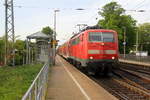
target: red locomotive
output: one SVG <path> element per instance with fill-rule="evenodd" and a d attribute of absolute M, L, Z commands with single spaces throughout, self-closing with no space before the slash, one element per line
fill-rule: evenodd
<path fill-rule="evenodd" d="M 58 53 L 65 58 L 70 62 L 76 66 L 80 68 L 84 68 L 85 69 L 90 73 L 94 74 L 98 73 L 102 73 L 106 74 L 112 71 L 113 66 L 118 63 L 118 37 L 117 32 L 113 31 L 114 30 L 102 29 L 94 29 L 88 28 L 78 34 L 77 34 L 72 37 L 65 43 L 58 48 Z"/>

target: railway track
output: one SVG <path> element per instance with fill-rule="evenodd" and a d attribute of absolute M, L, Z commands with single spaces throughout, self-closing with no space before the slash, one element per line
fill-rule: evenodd
<path fill-rule="evenodd" d="M 116 78 L 109 78 L 111 79 L 106 78 L 102 78 L 96 79 L 98 78 L 91 78 L 100 85 L 109 92 L 113 95 L 115 96 L 120 100 L 150 100 L 150 98 L 148 94 L 147 92 L 146 94 L 146 92 L 139 89 L 131 85 L 130 85 L 124 81 L 120 78 L 114 77 Z"/>
<path fill-rule="evenodd" d="M 141 66 L 132 64 L 120 63 L 121 68 L 123 68 L 129 70 L 134 71 L 148 75 L 150 75 L 150 67 L 146 66 Z"/>
<path fill-rule="evenodd" d="M 99 84 L 109 92 L 113 95 L 117 97 L 118 99 L 123 100 L 150 100 L 150 80 L 148 78 L 144 77 L 138 73 L 137 73 L 133 71 L 127 70 L 123 70 L 124 69 L 120 70 L 115 70 L 117 71 L 113 72 L 113 76 L 110 78 L 106 77 L 108 78 L 99 78 L 91 77 L 93 80 Z"/>
<path fill-rule="evenodd" d="M 135 86 L 145 91 L 150 93 L 150 79 L 146 77 L 141 76 L 141 75 L 136 73 L 132 71 L 126 70 L 121 70 L 123 69 L 119 70 L 118 70 L 114 72 L 115 74 L 119 76 L 130 84 Z"/>
<path fill-rule="evenodd" d="M 110 77 L 92 76 L 86 75 L 89 77 L 94 81 L 104 88 L 105 89 L 110 93 L 116 97 L 120 100 L 150 100 L 150 85 L 149 74 L 146 73 L 149 71 L 144 70 L 141 68 L 135 71 L 134 72 L 134 68 L 131 68 L 127 69 L 119 69 L 114 71 L 112 76 Z M 85 73 L 84 71 L 81 72 Z M 140 72 L 141 71 L 143 72 Z"/>

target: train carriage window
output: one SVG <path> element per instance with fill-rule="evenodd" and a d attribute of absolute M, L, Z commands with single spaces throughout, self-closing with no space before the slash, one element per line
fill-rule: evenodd
<path fill-rule="evenodd" d="M 73 45 L 73 40 L 71 40 L 71 45 Z"/>
<path fill-rule="evenodd" d="M 76 43 L 75 39 L 73 40 L 72 41 L 72 45 L 75 45 Z"/>
<path fill-rule="evenodd" d="M 72 40 L 71 44 L 74 45 L 81 43 L 80 42 L 80 38 L 78 38 L 80 37 L 76 38 L 73 40 Z"/>
<path fill-rule="evenodd" d="M 75 41 L 75 45 L 78 44 L 78 39 L 76 37 Z"/>
<path fill-rule="evenodd" d="M 76 44 L 79 44 L 80 42 L 80 38 L 78 38 L 80 37 L 76 38 Z"/>

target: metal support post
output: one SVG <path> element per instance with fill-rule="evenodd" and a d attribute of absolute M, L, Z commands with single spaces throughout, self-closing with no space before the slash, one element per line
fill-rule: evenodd
<path fill-rule="evenodd" d="M 56 41 L 56 12 L 59 12 L 59 10 L 54 10 L 54 26 L 53 37 L 53 41 Z M 53 65 L 55 65 L 55 61 L 56 51 L 56 46 L 53 42 Z"/>
<path fill-rule="evenodd" d="M 28 52 L 29 56 L 28 54 L 29 58 L 29 62 L 28 60 L 29 64 L 31 64 L 31 51 L 30 42 L 30 38 L 28 44 L 29 50 L 29 54 Z"/>
<path fill-rule="evenodd" d="M 28 64 L 28 63 L 29 55 L 28 57 L 29 49 L 28 39 L 27 37 L 26 44 L 26 64 Z"/>
<path fill-rule="evenodd" d="M 9 60 L 11 60 L 11 59 L 8 59 L 8 55 L 9 57 L 10 58 L 10 55 L 14 56 L 12 57 L 12 65 L 15 66 L 15 48 L 14 47 L 15 39 L 14 24 L 14 13 L 13 4 L 13 0 L 5 0 L 5 65 L 7 65 L 8 61 Z M 12 43 L 13 44 L 9 47 L 8 43 L 9 39 Z"/>
<path fill-rule="evenodd" d="M 34 61 L 34 50 L 32 46 L 32 64 Z"/>
<path fill-rule="evenodd" d="M 124 44 L 123 42 L 124 46 L 124 59 L 126 55 L 126 28 L 124 26 Z"/>
<path fill-rule="evenodd" d="M 138 51 L 138 44 L 139 46 L 138 41 L 139 41 L 138 38 L 138 34 L 139 36 L 138 31 L 137 29 L 136 40 L 136 54 Z"/>
<path fill-rule="evenodd" d="M 8 30 L 7 20 L 8 12 L 7 14 L 8 8 L 7 10 L 8 7 L 7 0 L 5 0 L 5 65 L 7 65 L 7 61 L 8 47 L 8 39 L 7 28 Z"/>

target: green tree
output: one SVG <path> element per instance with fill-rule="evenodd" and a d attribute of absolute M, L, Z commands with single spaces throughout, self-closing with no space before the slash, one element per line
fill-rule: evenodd
<path fill-rule="evenodd" d="M 24 50 L 25 46 L 25 42 L 21 40 L 16 40 L 15 44 L 15 48 L 20 51 L 20 50 Z"/>
<path fill-rule="evenodd" d="M 23 60 L 23 56 L 26 56 L 24 55 L 25 53 L 25 42 L 21 40 L 17 40 L 14 45 L 15 47 L 15 52 L 16 50 L 15 57 L 15 64 L 17 65 L 21 65 L 23 61 L 21 60 Z M 0 37 L 0 66 L 3 62 L 4 63 L 5 49 L 5 41 L 4 37 Z M 9 49 L 8 47 L 9 53 L 12 49 L 12 48 L 11 45 L 12 47 L 12 42 L 10 41 L 8 41 Z M 12 65 L 10 63 L 12 62 L 12 58 L 7 59 L 9 60 L 8 63 L 8 65 Z"/>
<path fill-rule="evenodd" d="M 98 25 L 106 29 L 112 29 L 116 31 L 117 31 L 119 39 L 119 45 L 120 53 L 124 52 L 123 51 L 123 44 L 124 32 L 126 32 L 126 43 L 127 47 L 126 51 L 128 52 L 134 48 L 135 42 L 136 25 L 136 21 L 129 15 L 127 15 L 125 14 L 125 10 L 121 7 L 122 6 L 116 3 L 118 2 L 111 2 L 107 4 L 102 8 L 102 11 L 99 11 L 99 14 L 104 18 L 100 20 L 99 19 Z"/>
<path fill-rule="evenodd" d="M 21 65 L 23 62 L 23 58 L 25 55 L 25 41 L 20 40 L 16 40 L 15 44 L 14 45 L 16 50 L 14 51 L 16 51 L 15 56 L 15 64 L 17 65 Z"/>
<path fill-rule="evenodd" d="M 142 51 L 146 51 L 150 52 L 150 23 L 143 23 L 145 24 L 140 24 L 138 27 L 138 34 L 139 40 L 138 38 L 139 42 L 138 40 L 139 44 L 139 50 Z"/>
<path fill-rule="evenodd" d="M 48 25 L 46 28 L 45 26 L 42 30 L 42 32 L 46 34 L 47 35 L 53 36 L 51 35 L 53 35 L 53 31 Z"/>

